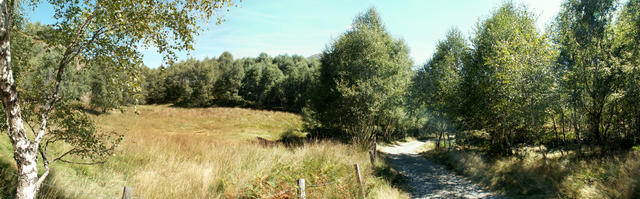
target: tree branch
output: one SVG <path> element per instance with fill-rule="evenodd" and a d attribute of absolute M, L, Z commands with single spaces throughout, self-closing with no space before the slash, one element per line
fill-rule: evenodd
<path fill-rule="evenodd" d="M 32 143 L 35 146 L 39 145 L 43 138 L 46 132 L 47 122 L 49 115 L 55 104 L 60 98 L 59 94 L 61 81 L 66 67 L 69 62 L 78 55 L 78 52 L 83 48 L 76 48 L 80 35 L 84 29 L 89 23 L 93 18 L 95 13 L 94 11 L 80 27 L 76 32 L 74 38 L 70 44 L 66 49 L 64 54 L 58 65 L 56 77 L 54 84 L 54 91 L 53 95 L 49 98 L 44 106 L 45 108 L 44 112 L 41 115 L 41 124 L 40 128 L 36 137 Z M 93 36 L 90 42 L 93 42 L 98 35 L 101 34 L 98 30 Z"/>
<path fill-rule="evenodd" d="M 28 121 L 26 120 L 24 121 L 34 134 L 35 136 L 36 132 L 34 126 Z"/>
<path fill-rule="evenodd" d="M 62 160 L 62 158 L 76 151 L 75 147 L 74 149 L 72 149 L 64 153 L 58 157 L 52 160 L 51 163 L 56 162 L 54 161 Z"/>
<path fill-rule="evenodd" d="M 88 162 L 78 162 L 68 161 L 63 159 L 59 159 L 61 163 L 62 162 L 72 164 L 90 165 L 103 164 L 107 161 Z"/>
<path fill-rule="evenodd" d="M 50 163 L 47 158 L 45 150 L 44 151 L 42 147 L 39 147 L 38 149 L 43 159 L 43 162 L 45 171 L 38 179 L 36 183 L 36 190 L 39 190 L 40 187 L 48 175 L 50 171 L 49 163 Z"/>

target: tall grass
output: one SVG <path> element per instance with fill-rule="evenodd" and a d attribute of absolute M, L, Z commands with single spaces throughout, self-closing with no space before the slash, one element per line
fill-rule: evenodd
<path fill-rule="evenodd" d="M 593 156 L 587 157 L 571 152 L 556 152 L 548 154 L 546 162 L 539 151 L 528 148 L 518 156 L 490 159 L 478 152 L 466 151 L 438 152 L 430 151 L 423 154 L 428 158 L 434 160 L 459 173 L 469 177 L 473 180 L 500 192 L 516 197 L 539 198 L 640 198 L 640 152 L 627 152 L 606 157 Z"/>
<path fill-rule="evenodd" d="M 352 146 L 329 141 L 307 141 L 299 145 L 289 145 L 256 141 L 257 136 L 273 141 L 285 134 L 304 135 L 300 131 L 302 123 L 299 116 L 288 113 L 231 108 L 186 109 L 163 106 L 138 106 L 139 116 L 132 110 L 121 112 L 114 112 L 94 117 L 103 130 L 120 132 L 125 135 L 125 140 L 114 155 L 104 164 L 92 165 L 56 164 L 48 183 L 55 187 L 42 192 L 41 197 L 82 198 L 94 198 L 117 197 L 121 194 L 123 185 L 133 187 L 135 197 L 150 198 L 264 198 L 270 196 L 274 198 L 291 198 L 296 196 L 296 180 L 303 177 L 307 183 L 307 194 L 309 198 L 358 198 L 359 190 L 354 176 L 353 163 L 360 164 L 365 180 L 365 185 L 369 198 L 401 198 L 407 196 L 381 177 L 377 176 L 369 164 L 367 154 Z M 11 163 L 4 150 L 0 160 Z M 382 161 L 377 170 L 388 168 Z M 0 146 L 6 146 L 9 142 L 2 140 Z M 332 183 L 325 186 L 313 186 L 325 183 Z"/>

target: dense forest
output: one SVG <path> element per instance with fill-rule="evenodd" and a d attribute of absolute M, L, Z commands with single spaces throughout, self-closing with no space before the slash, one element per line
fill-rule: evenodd
<path fill-rule="evenodd" d="M 315 80 L 320 62 L 316 59 L 309 59 L 296 55 L 292 56 L 282 55 L 272 57 L 263 52 L 256 58 L 244 58 L 234 60 L 230 53 L 226 52 L 216 58 L 200 60 L 191 59 L 173 64 L 168 67 L 160 67 L 155 69 L 143 68 L 143 95 L 146 103 L 169 103 L 184 107 L 202 107 L 218 105 L 227 106 L 248 106 L 263 109 L 281 110 L 292 112 L 300 112 L 306 101 L 308 91 Z"/>

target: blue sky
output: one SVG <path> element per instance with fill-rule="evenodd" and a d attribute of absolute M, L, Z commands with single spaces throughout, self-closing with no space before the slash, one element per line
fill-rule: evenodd
<path fill-rule="evenodd" d="M 217 57 L 224 51 L 232 52 L 234 58 L 255 57 L 261 52 L 265 52 L 272 56 L 282 54 L 310 56 L 321 52 L 334 40 L 347 29 L 355 16 L 373 6 L 379 11 L 388 31 L 396 38 L 405 40 L 410 48 L 410 55 L 416 65 L 422 65 L 432 54 L 438 41 L 443 39 L 447 31 L 453 27 L 459 28 L 467 37 L 471 36 L 478 20 L 489 16 L 505 0 L 409 0 L 405 1 L 377 0 L 246 0 L 242 0 L 237 7 L 231 8 L 229 12 L 224 12 L 226 21 L 219 26 L 212 22 L 197 38 L 194 51 L 179 53 L 179 59 L 193 58 Z M 558 12 L 562 1 L 558 0 L 513 0 L 519 4 L 524 4 L 538 16 L 537 26 L 541 30 L 549 24 Z M 51 9 L 49 5 L 42 5 L 30 12 L 30 20 L 45 23 L 53 23 Z M 148 66 L 156 68 L 163 63 L 162 57 L 152 49 L 143 49 L 144 63 Z"/>

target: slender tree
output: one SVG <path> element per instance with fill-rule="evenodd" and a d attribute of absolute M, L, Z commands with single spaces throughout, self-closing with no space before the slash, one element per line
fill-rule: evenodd
<path fill-rule="evenodd" d="M 404 114 L 402 107 L 404 103 L 403 96 L 408 81 L 409 69 L 412 63 L 408 56 L 408 49 L 403 41 L 393 39 L 385 29 L 376 10 L 372 8 L 366 12 L 358 16 L 354 21 L 351 29 L 338 38 L 330 47 L 323 52 L 318 87 L 311 101 L 311 109 L 320 125 L 318 128 L 344 133 L 342 136 L 348 137 L 365 146 L 370 146 L 376 135 L 392 132 L 393 127 Z"/>
<path fill-rule="evenodd" d="M 444 136 L 446 129 L 451 127 L 454 122 L 460 100 L 459 95 L 459 87 L 461 80 L 460 72 L 463 67 L 464 61 L 468 58 L 470 51 L 460 31 L 456 29 L 452 29 L 448 33 L 445 40 L 440 41 L 437 45 L 436 50 L 430 61 L 421 68 L 413 79 L 410 92 L 414 92 L 411 96 L 419 100 L 432 114 L 432 120 L 431 124 L 434 124 L 439 135 L 436 145 L 436 149 L 440 149 L 440 139 Z"/>
<path fill-rule="evenodd" d="M 574 115 L 575 131 L 580 135 L 578 116 L 584 114 L 587 120 L 589 133 L 584 137 L 590 141 L 602 145 L 605 141 L 604 136 L 607 132 L 612 109 L 618 103 L 610 97 L 620 86 L 618 79 L 621 74 L 619 68 L 619 61 L 613 53 L 613 31 L 612 27 L 616 6 L 615 0 L 568 0 L 562 5 L 562 9 L 556 20 L 554 27 L 555 35 L 555 40 L 561 50 L 558 62 L 564 70 L 563 75 L 564 86 L 571 91 L 571 98 Z"/>
<path fill-rule="evenodd" d="M 18 0 L 0 0 L 0 91 L 7 123 L 7 134 L 11 141 L 18 170 L 18 178 L 16 199 L 35 198 L 37 191 L 49 172 L 49 163 L 62 159 L 48 157 L 42 146 L 46 135 L 64 135 L 64 133 L 56 133 L 48 128 L 51 115 L 76 116 L 73 112 L 55 111 L 62 105 L 60 91 L 64 73 L 73 62 L 83 63 L 89 66 L 106 61 L 110 62 L 109 66 L 118 67 L 124 71 L 133 71 L 140 61 L 139 47 L 154 46 L 169 59 L 175 57 L 173 51 L 192 49 L 194 37 L 200 29 L 199 22 L 214 16 L 214 10 L 231 4 L 227 1 L 70 1 L 47 1 L 53 7 L 56 24 L 46 38 L 49 47 L 59 49 L 63 52 L 55 64 L 55 74 L 47 92 L 43 93 L 39 111 L 39 124 L 34 129 L 32 139 L 27 136 L 30 132 L 25 129 L 23 110 L 23 101 L 20 97 L 20 89 L 16 87 L 14 68 L 19 68 L 19 62 L 13 63 L 11 39 L 14 32 L 14 20 L 18 14 Z M 46 171 L 38 177 L 37 157 L 39 151 Z M 136 82 L 136 76 L 131 72 L 129 78 L 130 82 Z M 70 133 L 75 125 L 65 123 Z M 68 119 L 59 121 L 73 122 L 78 120 Z"/>
<path fill-rule="evenodd" d="M 463 68 L 465 92 L 467 96 L 465 106 L 468 111 L 466 120 L 474 120 L 468 123 L 476 125 L 489 133 L 492 142 L 491 149 L 498 153 L 505 154 L 510 154 L 514 136 L 530 137 L 539 133 L 546 120 L 546 113 L 549 102 L 549 91 L 553 84 L 550 72 L 553 63 L 554 53 L 547 38 L 536 31 L 534 17 L 526 8 L 518 7 L 511 3 L 507 3 L 502 6 L 489 18 L 480 23 L 473 41 L 474 48 L 471 63 Z"/>
<path fill-rule="evenodd" d="M 623 127 L 624 129 L 620 130 L 629 144 L 636 144 L 640 136 L 640 0 L 631 0 L 626 3 L 621 11 L 615 27 L 616 35 L 615 54 L 620 58 L 621 70 L 623 74 L 621 81 L 623 81 L 621 103 L 622 108 L 614 127 Z"/>

